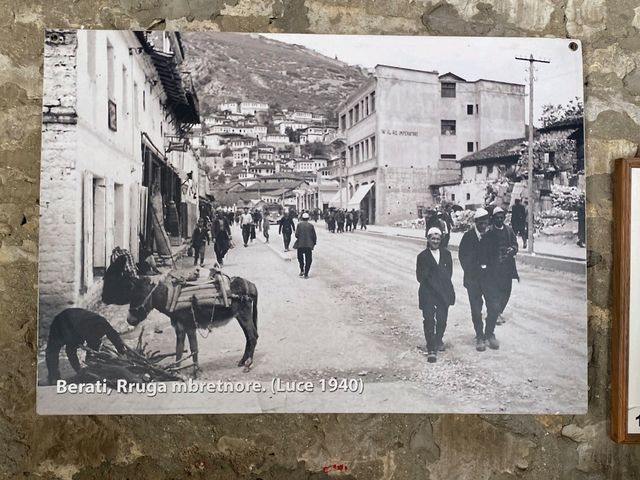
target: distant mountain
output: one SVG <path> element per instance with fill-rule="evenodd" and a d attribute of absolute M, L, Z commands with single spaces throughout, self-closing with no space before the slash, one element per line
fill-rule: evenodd
<path fill-rule="evenodd" d="M 191 72 L 200 102 L 201 115 L 211 114 L 219 103 L 242 100 L 264 102 L 277 107 L 329 114 L 367 79 L 367 73 L 362 69 L 328 57 L 299 45 L 289 44 L 265 38 L 256 34 L 220 33 L 204 33 L 188 32 L 182 34 L 185 53 L 184 69 Z"/>

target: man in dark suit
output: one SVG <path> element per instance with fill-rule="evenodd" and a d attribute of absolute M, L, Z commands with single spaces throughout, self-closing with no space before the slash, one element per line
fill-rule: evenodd
<path fill-rule="evenodd" d="M 510 299 L 512 288 L 512 279 L 519 279 L 516 266 L 515 257 L 518 251 L 518 244 L 516 235 L 513 229 L 504 223 L 505 213 L 501 207 L 496 207 L 492 213 L 493 225 L 487 232 L 483 239 L 487 244 L 487 277 L 489 284 L 490 294 L 496 298 L 498 313 L 496 324 L 500 325 L 504 323 L 503 313 Z M 494 343 L 498 342 L 494 339 Z"/>
<path fill-rule="evenodd" d="M 444 351 L 443 337 L 446 327 L 449 307 L 455 303 L 455 292 L 451 281 L 452 273 L 452 260 L 451 253 L 446 248 L 441 247 L 442 233 L 440 229 L 433 227 L 427 233 L 427 248 L 417 256 L 416 276 L 419 283 L 419 306 L 423 314 L 423 327 L 426 341 L 427 355 L 428 362 L 432 363 L 437 361 L 437 351 Z"/>
<path fill-rule="evenodd" d="M 291 239 L 292 234 L 296 229 L 293 219 L 289 211 L 285 211 L 282 218 L 279 221 L 279 234 L 283 235 L 283 239 L 284 243 L 285 251 L 289 251 L 289 246 Z"/>
<path fill-rule="evenodd" d="M 300 277 L 308 278 L 310 268 L 312 261 L 312 252 L 317 240 L 315 229 L 313 225 L 309 221 L 309 214 L 305 212 L 302 215 L 301 219 L 295 232 L 296 240 L 297 256 L 300 268 Z"/>
<path fill-rule="evenodd" d="M 476 333 L 476 351 L 485 351 L 487 342 L 492 349 L 498 348 L 494 333 L 496 322 L 499 312 L 496 297 L 490 294 L 490 285 L 487 272 L 487 242 L 482 240 L 487 232 L 489 221 L 489 215 L 487 211 L 481 208 L 475 212 L 474 219 L 475 226 L 464 233 L 459 246 L 459 260 L 464 272 L 463 284 L 467 290 L 471 311 L 472 322 Z M 482 315 L 483 301 L 487 303 L 487 310 L 486 326 L 483 322 Z"/>
<path fill-rule="evenodd" d="M 523 248 L 527 248 L 528 233 L 527 226 L 527 212 L 524 205 L 522 203 L 520 198 L 515 198 L 514 204 L 512 208 L 511 221 L 511 225 L 516 235 L 520 235 L 522 239 L 523 243 Z"/>

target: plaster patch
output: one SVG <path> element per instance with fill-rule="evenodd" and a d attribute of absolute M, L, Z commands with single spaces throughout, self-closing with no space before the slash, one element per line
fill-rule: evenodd
<path fill-rule="evenodd" d="M 225 5 L 223 9 L 220 12 L 221 15 L 241 16 L 264 16 L 268 17 L 273 14 L 272 1 L 268 0 L 241 0 L 235 5 Z"/>
<path fill-rule="evenodd" d="M 634 9 L 634 13 L 635 13 L 634 17 L 632 21 L 632 27 L 633 25 L 636 29 L 640 29 L 640 6 Z"/>
<path fill-rule="evenodd" d="M 612 174 L 614 166 L 612 161 L 616 159 L 627 158 L 636 156 L 639 145 L 626 139 L 607 140 L 593 139 L 586 145 L 586 163 L 588 176 L 599 174 Z"/>
<path fill-rule="evenodd" d="M 482 12 L 487 14 L 487 6 L 490 6 L 495 14 L 502 16 L 509 22 L 525 30 L 539 31 L 543 30 L 548 26 L 556 6 L 551 0 L 518 0 L 514 1 L 504 0 L 450 0 L 446 2 L 454 7 L 462 18 L 468 21 L 473 21 L 475 16 Z"/>
<path fill-rule="evenodd" d="M 565 10 L 566 22 L 566 27 L 570 37 L 581 37 L 582 40 L 588 39 L 597 33 L 606 29 L 607 12 L 604 0 L 568 0 Z"/>
<path fill-rule="evenodd" d="M 36 469 L 36 472 L 43 475 L 55 475 L 58 479 L 63 480 L 73 480 L 73 477 L 81 470 L 78 466 L 70 464 L 62 465 L 57 465 L 51 460 L 47 459 L 39 464 Z"/>
<path fill-rule="evenodd" d="M 588 75 L 595 73 L 603 74 L 614 73 L 617 77 L 621 79 L 634 70 L 640 61 L 640 53 L 630 54 L 624 50 L 616 43 L 605 48 L 594 50 L 588 57 L 587 62 L 585 62 L 585 73 Z"/>
<path fill-rule="evenodd" d="M 309 30 L 314 33 L 337 34 L 386 34 L 401 33 L 407 35 L 423 33 L 424 29 L 419 16 L 405 18 L 372 14 L 365 10 L 357 7 L 328 5 L 318 1 L 311 1 L 306 3 L 308 10 L 307 16 L 309 23 Z"/>

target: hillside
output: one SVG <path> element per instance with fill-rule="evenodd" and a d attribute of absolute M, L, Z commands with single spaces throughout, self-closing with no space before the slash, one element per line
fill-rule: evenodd
<path fill-rule="evenodd" d="M 306 48 L 273 40 L 254 34 L 220 33 L 182 33 L 185 53 L 184 70 L 191 72 L 200 102 L 202 115 L 210 114 L 218 103 L 245 100 L 264 102 L 284 108 L 330 113 L 366 79 L 366 73 L 359 68 L 327 57 Z"/>

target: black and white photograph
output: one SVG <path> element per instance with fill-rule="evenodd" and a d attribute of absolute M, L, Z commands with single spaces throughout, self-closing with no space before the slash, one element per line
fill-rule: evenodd
<path fill-rule="evenodd" d="M 587 409 L 587 311 L 583 81 L 581 43 L 570 39 L 441 37 L 83 30 L 46 30 L 44 46 L 40 212 L 37 411 L 41 415 L 227 413 L 413 413 L 584 414 Z M 640 408 L 637 383 L 630 404 Z"/>

